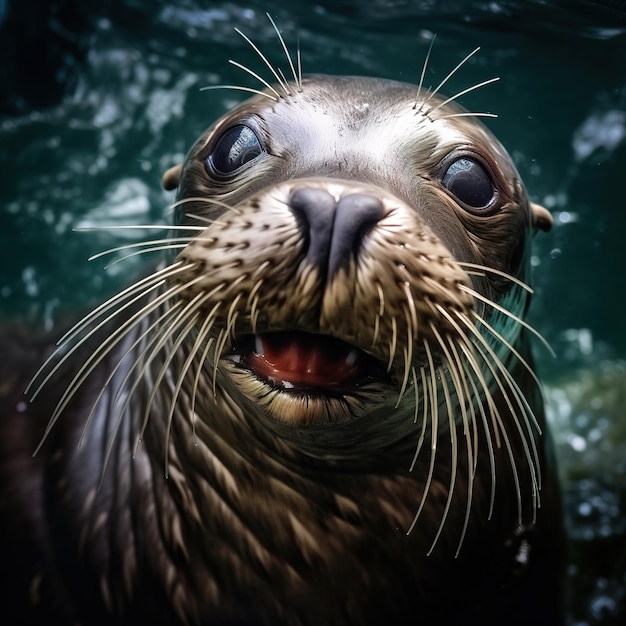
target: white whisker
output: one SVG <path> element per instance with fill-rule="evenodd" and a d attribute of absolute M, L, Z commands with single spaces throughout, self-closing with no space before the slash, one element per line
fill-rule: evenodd
<path fill-rule="evenodd" d="M 531 286 L 520 279 L 508 273 L 492 267 L 463 261 L 457 261 L 456 264 L 462 267 L 474 269 L 479 271 L 480 275 L 493 274 L 504 278 L 516 284 L 531 294 L 535 293 Z"/>
<path fill-rule="evenodd" d="M 175 237 L 169 238 L 148 241 L 144 242 L 138 242 L 114 247 L 100 252 L 89 257 L 87 261 L 92 261 L 110 254 L 121 251 L 138 248 L 145 246 L 162 246 L 156 249 L 164 249 L 162 244 L 188 243 L 194 239 L 193 237 Z"/>
<path fill-rule="evenodd" d="M 191 407 L 190 409 L 192 421 L 192 434 L 194 442 L 196 441 L 196 430 L 195 432 L 196 416 L 195 407 L 197 392 L 199 386 L 199 382 L 209 350 L 214 341 L 214 337 L 209 337 L 207 341 L 201 356 L 198 362 L 198 366 L 195 375 L 191 395 Z M 207 336 L 211 331 L 214 320 L 214 315 L 222 303 L 217 303 L 206 318 L 198 334 L 197 343 L 204 341 Z"/>
<path fill-rule="evenodd" d="M 183 261 L 176 261 L 170 265 L 160 269 L 153 273 L 143 278 L 136 281 L 131 285 L 116 294 L 94 309 L 76 324 L 57 341 L 57 345 L 60 346 L 70 341 L 75 337 L 87 326 L 95 321 L 98 317 L 126 299 L 137 294 L 140 296 L 149 292 L 165 284 L 166 280 L 180 273 L 185 271 L 191 266 Z M 124 307 L 117 310 L 109 319 L 127 308 L 127 304 Z M 141 298 L 134 298 L 133 302 Z"/>
<path fill-rule="evenodd" d="M 420 99 L 422 89 L 427 68 L 436 36 L 435 34 L 431 40 L 428 49 L 426 57 L 423 64 L 421 73 L 414 104 L 412 109 L 417 109 L 417 105 Z M 421 111 L 422 105 L 418 111 Z"/>
<path fill-rule="evenodd" d="M 395 317 L 391 317 L 392 335 L 390 340 L 389 351 L 389 358 L 387 368 L 387 372 L 391 371 L 396 352 L 397 346 L 397 322 Z"/>
<path fill-rule="evenodd" d="M 408 310 L 405 309 L 407 336 L 406 345 L 403 350 L 404 360 L 405 365 L 404 370 L 404 374 L 398 399 L 394 408 L 398 407 L 406 390 L 411 369 L 411 365 L 413 358 L 413 348 L 417 335 L 416 331 L 417 325 L 417 316 L 413 299 L 408 283 L 404 283 L 403 286 L 407 298 Z"/>
<path fill-rule="evenodd" d="M 470 92 L 500 80 L 499 77 L 495 77 L 472 86 L 465 89 L 446 99 L 440 103 L 435 107 L 429 111 L 429 115 L 433 114 L 438 110 L 453 101 Z"/>
<path fill-rule="evenodd" d="M 437 120 L 440 121 L 453 118 L 467 117 L 482 118 L 486 118 L 497 119 L 498 115 L 493 113 L 485 112 L 475 112 L 469 111 L 467 112 L 460 112 L 446 115 L 438 117 Z"/>
<path fill-rule="evenodd" d="M 280 32 L 277 26 L 272 18 L 268 12 L 266 14 L 272 25 L 276 33 L 281 44 L 292 73 L 295 82 L 299 90 L 302 87 L 300 78 L 301 76 L 300 70 L 297 74 L 292 59 L 285 41 Z"/>
<path fill-rule="evenodd" d="M 418 509 L 407 531 L 408 536 L 414 528 L 426 502 L 427 496 L 433 479 L 437 448 L 438 426 L 438 399 L 436 375 L 434 365 L 431 349 L 427 341 L 424 341 L 424 346 L 429 364 L 429 369 L 430 377 L 426 379 L 428 382 L 428 390 L 427 394 L 430 398 L 431 430 L 431 442 L 429 466 L 427 475 Z M 411 472 L 414 468 L 417 460 L 417 449 L 411 467 Z M 427 385 L 423 388 L 426 392 Z"/>
<path fill-rule="evenodd" d="M 477 47 L 459 62 L 447 75 L 439 84 L 435 89 L 431 91 L 426 99 L 423 103 L 424 106 L 432 97 L 436 95 L 439 91 L 456 72 L 473 56 L 480 50 L 480 47 Z"/>
<path fill-rule="evenodd" d="M 236 85 L 225 85 L 215 85 L 207 86 L 200 88 L 200 91 L 205 91 L 223 89 L 230 89 L 249 93 L 253 93 L 257 95 L 263 96 L 275 102 L 279 99 L 266 92 L 257 89 Z"/>
<path fill-rule="evenodd" d="M 229 63 L 246 72 L 255 78 L 260 82 L 268 89 L 272 91 L 276 95 L 277 99 L 281 97 L 279 93 L 271 86 L 271 84 L 264 79 L 258 74 L 249 68 L 238 62 L 231 59 L 230 58 Z"/>
<path fill-rule="evenodd" d="M 450 391 L 445 373 L 440 370 L 441 374 L 442 388 L 444 395 L 446 408 L 448 416 L 448 420 L 450 435 L 451 455 L 450 476 L 450 480 L 446 502 L 439 525 L 437 532 L 429 550 L 426 552 L 429 557 L 435 547 L 442 532 L 448 516 L 454 493 L 457 472 L 458 458 L 458 452 L 457 435 L 454 420 Z"/>
<path fill-rule="evenodd" d="M 283 80 L 264 54 L 260 50 L 256 44 L 246 35 L 242 31 L 237 28 L 233 29 L 248 43 L 261 59 L 269 69 L 276 79 L 284 91 L 286 96 L 291 95 L 289 90 L 288 83 Z M 272 97 L 275 101 L 277 99 Z"/>
<path fill-rule="evenodd" d="M 124 362 L 146 338 L 154 328 L 159 326 L 163 322 L 176 311 L 173 307 L 165 310 L 161 315 L 148 325 L 144 331 L 139 335 L 119 360 L 104 383 L 98 395 L 92 405 L 91 410 L 83 427 L 79 441 L 78 447 L 81 447 L 98 405 L 101 400 L 111 381 Z M 124 416 L 124 411 L 119 411 L 114 423 L 112 433 L 108 440 L 103 460 L 100 476 L 99 486 L 100 488 L 113 449 L 113 445 L 118 431 Z"/>
<path fill-rule="evenodd" d="M 455 556 L 459 555 L 468 526 L 472 502 L 474 478 L 476 473 L 478 458 L 478 434 L 474 404 L 474 398 L 480 405 L 479 399 L 472 395 L 467 384 L 468 373 L 460 357 L 456 344 L 452 337 L 448 337 L 448 345 L 454 361 L 453 361 L 448 357 L 450 365 L 454 362 L 454 367 L 451 371 L 453 375 L 453 382 L 459 399 L 467 398 L 470 414 L 468 418 L 465 408 L 465 401 L 460 404 L 465 437 L 467 446 L 468 474 L 467 478 L 468 482 L 466 511 L 463 528 Z"/>
<path fill-rule="evenodd" d="M 512 376 L 489 345 L 487 341 L 470 322 L 467 326 L 483 347 L 486 352 L 479 346 L 475 344 L 475 348 L 481 354 L 483 361 L 491 371 L 494 381 L 497 385 L 508 408 L 519 435 L 531 476 L 533 496 L 533 509 L 535 510 L 538 504 L 538 496 L 539 484 L 537 476 L 537 467 L 536 463 L 537 455 L 535 440 L 532 436 L 528 437 L 524 434 L 518 412 L 516 411 L 508 391 L 512 394 L 520 410 L 528 432 L 530 427 L 529 416 L 536 424 L 536 419 L 522 394 Z M 522 516 L 521 493 L 519 482 L 519 477 L 507 431 L 498 413 L 498 419 L 505 444 L 508 450 L 518 494 L 519 523 L 521 524 Z M 507 391 L 494 366 L 501 373 L 508 385 Z M 464 318 L 459 318 L 465 323 Z M 528 441 L 530 437 L 530 446 Z"/>
<path fill-rule="evenodd" d="M 119 327 L 101 344 L 92 352 L 66 387 L 51 416 L 41 441 L 34 453 L 37 454 L 62 412 L 83 383 L 100 362 L 131 328 L 164 302 L 172 295 L 169 291 L 160 295 L 126 321 L 123 325 Z M 78 347 L 98 330 L 109 319 L 105 319 L 72 348 L 42 383 L 42 387 L 49 378 L 60 366 Z"/>
<path fill-rule="evenodd" d="M 147 294 L 156 289 L 165 281 L 160 279 L 158 282 L 148 287 L 144 287 L 140 292 L 94 326 L 90 331 L 74 344 L 71 347 L 59 360 L 40 383 L 30 397 L 31 402 L 35 399 L 42 389 L 52 377 L 62 366 L 76 351 L 84 343 L 101 328 L 113 319 L 117 315 L 141 299 Z M 87 324 L 95 321 L 100 313 L 104 313 L 116 303 L 118 295 L 106 302 L 106 307 L 100 307 L 89 315 L 66 334 L 67 339 L 62 339 L 65 344 L 78 333 Z M 59 356 L 59 351 L 55 351 L 44 363 L 35 375 L 26 390 L 26 394 L 30 392 L 31 385 L 35 382 L 51 362 Z M 124 297 L 134 293 L 135 289 L 126 292 Z"/>
<path fill-rule="evenodd" d="M 180 332 L 170 347 L 168 355 L 163 361 L 156 377 L 152 384 L 152 389 L 145 404 L 142 423 L 140 428 L 135 451 L 143 437 L 149 419 L 150 411 L 161 382 L 167 371 L 169 364 L 197 318 L 196 311 L 209 298 L 205 292 L 199 292 L 194 298 L 184 305 L 173 320 L 167 325 L 162 325 L 158 330 L 150 347 L 150 353 L 145 360 L 142 368 L 137 374 L 126 399 L 125 406 L 156 356 L 160 353 L 167 343 L 187 321 L 186 332 Z M 191 317 L 193 323 L 189 322 Z"/>
<path fill-rule="evenodd" d="M 169 244 L 160 246 L 156 246 L 136 251 L 109 262 L 104 267 L 107 269 L 130 258 L 141 255 L 160 251 L 177 250 L 186 248 L 189 242 L 185 243 L 177 244 Z"/>
<path fill-rule="evenodd" d="M 207 205 L 209 207 L 215 205 L 223 208 L 238 215 L 242 215 L 242 210 L 223 201 L 214 198 L 194 196 L 190 196 L 177 201 L 170 206 L 170 210 L 172 210 L 189 203 L 199 203 Z M 205 215 L 196 215 L 187 213 L 186 216 L 192 218 L 200 220 L 209 224 L 216 224 L 222 226 L 226 226 L 227 224 Z M 185 230 L 205 230 L 206 226 L 193 226 L 179 226 L 178 229 Z"/>
<path fill-rule="evenodd" d="M 98 231 L 125 230 L 196 230 L 204 230 L 204 227 L 188 226 L 181 226 L 166 224 L 152 224 L 144 225 L 136 224 L 134 225 L 117 225 L 95 226 L 83 226 L 72 228 L 72 232 Z M 184 200 L 170 206 L 171 208 L 184 201 Z"/>
<path fill-rule="evenodd" d="M 166 419 L 166 431 L 165 450 L 164 467 L 166 479 L 168 475 L 169 453 L 169 444 L 174 413 L 182 385 L 186 377 L 188 371 L 199 347 L 199 344 L 195 343 L 180 371 L 170 399 L 170 407 Z M 184 329 L 180 332 L 179 336 L 171 349 L 170 357 L 166 359 L 161 369 L 162 372 L 166 371 L 172 358 L 178 350 L 183 340 L 185 340 L 193 327 L 197 323 L 200 313 L 197 312 L 192 315 Z M 203 305 L 206 301 L 206 297 L 198 303 L 198 307 Z M 162 376 L 160 371 L 159 376 Z"/>
<path fill-rule="evenodd" d="M 456 554 L 458 556 L 462 545 L 470 515 L 473 492 L 473 479 L 474 457 L 470 433 L 470 421 L 468 416 L 464 399 L 468 397 L 469 390 L 463 388 L 461 377 L 453 356 L 454 344 L 452 339 L 444 340 L 435 325 L 430 323 L 431 329 L 446 358 L 447 369 L 450 375 L 456 396 L 459 400 L 463 430 L 467 446 L 467 455 L 468 469 L 467 478 L 468 482 L 467 489 L 467 499 L 464 523 Z M 458 452 L 455 417 L 452 409 L 450 393 L 445 377 L 441 375 L 444 382 L 444 395 L 447 390 L 446 401 L 448 412 L 450 429 L 456 432 L 453 436 L 451 432 L 452 458 L 453 467 L 452 472 L 456 476 L 456 471 Z M 450 486 L 449 494 L 445 512 L 439 530 L 441 532 L 453 496 L 454 480 Z M 431 552 L 436 542 L 431 547 Z"/>
<path fill-rule="evenodd" d="M 460 283 L 459 288 L 464 291 L 513 320 L 525 328 L 541 341 L 553 357 L 556 356 L 553 350 L 545 338 L 527 322 L 518 316 L 512 313 L 497 303 L 481 294 L 475 290 Z"/>
<path fill-rule="evenodd" d="M 476 311 L 472 311 L 472 314 L 479 323 L 489 330 L 489 332 L 509 350 L 518 360 L 531 376 L 535 382 L 544 402 L 546 400 L 542 386 L 533 368 L 514 346 L 500 333 L 490 324 L 483 319 Z M 541 431 L 539 424 L 535 422 L 535 424 L 539 432 Z"/>
<path fill-rule="evenodd" d="M 229 336 L 229 329 L 221 329 L 216 340 L 213 367 L 213 395 L 216 396 L 217 394 L 216 382 L 217 378 L 217 374 L 219 363 L 224 347 Z"/>
<path fill-rule="evenodd" d="M 298 39 L 297 46 L 297 50 L 296 54 L 297 58 L 297 76 L 298 74 L 297 82 L 299 91 L 302 91 L 303 86 L 302 81 L 302 64 L 300 44 Z"/>

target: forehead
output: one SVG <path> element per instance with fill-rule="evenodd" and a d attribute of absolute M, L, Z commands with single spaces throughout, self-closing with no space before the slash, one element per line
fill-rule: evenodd
<path fill-rule="evenodd" d="M 385 186 L 404 196 L 413 195 L 418 179 L 434 179 L 447 159 L 469 152 L 482 158 L 502 184 L 512 188 L 519 176 L 506 150 L 483 124 L 455 102 L 440 94 L 433 94 L 414 85 L 383 79 L 364 77 L 340 77 L 324 75 L 311 75 L 303 79 L 301 88 L 292 82 L 284 89 L 280 86 L 245 101 L 224 115 L 199 138 L 188 155 L 188 160 L 202 162 L 213 148 L 219 137 L 230 127 L 243 124 L 252 128 L 266 153 L 273 158 L 264 160 L 262 168 L 249 171 L 256 176 L 262 172 L 266 182 L 304 176 L 328 176 L 361 180 Z"/>
<path fill-rule="evenodd" d="M 476 150 L 497 167 L 508 171 L 509 158 L 501 144 L 478 120 L 469 118 L 465 110 L 444 96 L 423 90 L 419 91 L 417 86 L 389 80 L 361 77 L 338 77 L 314 75 L 305 78 L 299 92 L 294 85 L 291 94 L 275 100 L 260 96 L 250 99 L 226 115 L 218 124 L 219 129 L 237 123 L 243 118 L 253 119 L 263 134 L 270 152 L 298 154 L 302 160 L 318 163 L 330 159 L 349 159 L 357 154 L 361 163 L 369 154 L 371 164 L 384 157 L 392 161 L 397 157 L 404 163 L 409 155 L 429 170 L 451 151 L 460 147 Z M 512 172 L 502 171 L 505 176 Z"/>

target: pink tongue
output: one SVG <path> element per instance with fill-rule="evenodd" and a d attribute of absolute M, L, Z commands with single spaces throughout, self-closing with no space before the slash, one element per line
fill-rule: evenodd
<path fill-rule="evenodd" d="M 329 387 L 347 383 L 357 376 L 359 369 L 356 363 L 354 348 L 343 342 L 326 336 L 293 332 L 262 335 L 256 335 L 256 350 L 248 359 L 248 365 L 260 377 L 279 383 L 286 383 L 292 386 L 321 387 Z"/>

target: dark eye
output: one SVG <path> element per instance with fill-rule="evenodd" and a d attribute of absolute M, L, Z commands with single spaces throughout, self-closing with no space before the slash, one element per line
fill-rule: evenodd
<path fill-rule="evenodd" d="M 445 172 L 441 180 L 442 184 L 461 202 L 469 207 L 478 209 L 487 207 L 495 197 L 495 191 L 490 177 L 483 166 L 477 161 L 466 157 L 462 157 L 451 163 Z"/>
<path fill-rule="evenodd" d="M 218 140 L 207 159 L 207 164 L 217 173 L 223 175 L 231 174 L 244 165 L 250 162 L 259 156 L 263 151 L 259 140 L 254 132 L 248 126 L 240 125 L 228 129 Z"/>

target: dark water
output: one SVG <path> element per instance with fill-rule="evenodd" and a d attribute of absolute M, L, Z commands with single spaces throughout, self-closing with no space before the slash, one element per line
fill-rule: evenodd
<path fill-rule="evenodd" d="M 626 624 L 626 327 L 624 317 L 626 230 L 626 5 L 621 2 L 492 1 L 488 2 L 375 0 L 332 2 L 203 2 L 199 0 L 102 2 L 0 0 L 0 313 L 4 319 L 48 329 L 65 314 L 96 302 L 126 282 L 147 260 L 139 256 L 104 270 L 106 259 L 85 262 L 89 256 L 107 248 L 136 240 L 137 231 L 73 231 L 76 227 L 165 222 L 172 197 L 159 189 L 162 171 L 181 160 L 194 137 L 240 97 L 235 91 L 199 91 L 204 86 L 220 83 L 254 86 L 254 80 L 227 62 L 230 57 L 261 71 L 259 60 L 232 28 L 239 27 L 264 49 L 271 63 L 286 65 L 265 11 L 271 12 L 292 49 L 299 40 L 305 71 L 375 75 L 417 83 L 430 40 L 437 33 L 427 80 L 433 87 L 476 45 L 482 49 L 447 85 L 449 95 L 496 75 L 502 80 L 461 98 L 467 108 L 499 114 L 488 124 L 512 153 L 533 199 L 550 208 L 556 221 L 552 233 L 537 235 L 532 320 L 558 352 L 556 360 L 538 348 L 539 366 L 548 389 L 549 406 L 560 464 L 571 544 L 571 579 L 570 624 Z"/>

